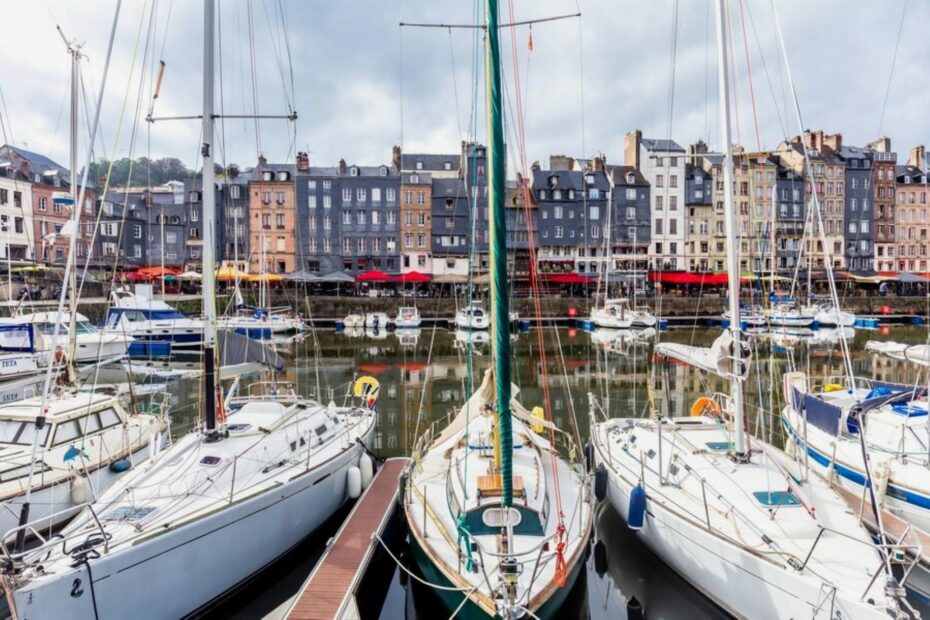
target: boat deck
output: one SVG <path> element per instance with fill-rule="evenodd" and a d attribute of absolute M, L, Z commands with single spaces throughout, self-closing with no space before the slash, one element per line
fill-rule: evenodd
<path fill-rule="evenodd" d="M 290 620 L 329 620 L 339 617 L 351 596 L 360 576 L 365 570 L 368 559 L 375 544 L 372 540 L 372 533 L 376 532 L 380 534 L 389 517 L 399 492 L 398 478 L 408 463 L 408 458 L 393 458 L 387 460 L 376 473 L 372 481 L 358 501 L 295 599 L 287 615 Z"/>

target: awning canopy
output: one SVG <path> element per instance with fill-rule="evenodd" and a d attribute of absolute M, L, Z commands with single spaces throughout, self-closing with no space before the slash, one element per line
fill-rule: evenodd
<path fill-rule="evenodd" d="M 280 282 L 284 280 L 284 277 L 282 275 L 274 273 L 263 273 L 261 274 L 256 274 L 248 275 L 245 279 L 249 282 L 263 282 L 267 283 L 276 282 Z"/>
<path fill-rule="evenodd" d="M 895 279 L 896 281 L 904 283 L 925 283 L 930 282 L 930 279 L 921 275 L 912 273 L 900 273 Z"/>
<path fill-rule="evenodd" d="M 649 273 L 648 280 L 652 282 L 657 282 L 665 284 L 687 285 L 724 286 L 728 284 L 728 275 L 726 272 L 716 273 L 697 273 L 666 271 L 656 272 L 654 271 Z"/>
<path fill-rule="evenodd" d="M 249 273 L 241 271 L 234 267 L 228 266 L 224 266 L 217 271 L 216 278 L 219 281 L 228 281 L 244 279 Z"/>
<path fill-rule="evenodd" d="M 428 283 L 432 281 L 432 276 L 416 271 L 406 272 L 395 277 L 395 281 L 405 283 Z"/>
<path fill-rule="evenodd" d="M 360 282 L 388 282 L 392 280 L 392 276 L 380 270 L 372 270 L 359 274 L 355 277 L 355 281 Z"/>
<path fill-rule="evenodd" d="M 544 273 L 543 278 L 544 281 L 557 284 L 589 284 L 591 279 L 576 272 L 567 273 L 545 274 Z"/>
<path fill-rule="evenodd" d="M 432 282 L 439 284 L 462 284 L 468 282 L 468 277 L 464 275 L 454 274 L 442 274 L 434 277 Z"/>

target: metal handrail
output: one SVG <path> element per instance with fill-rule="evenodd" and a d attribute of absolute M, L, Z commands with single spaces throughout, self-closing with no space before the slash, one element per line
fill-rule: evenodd
<path fill-rule="evenodd" d="M 102 538 L 105 552 L 109 551 L 109 537 L 94 509 L 92 502 L 84 502 L 16 527 L 6 532 L 0 541 L 0 553 L 6 559 L 8 566 L 14 566 L 17 562 L 30 555 L 36 555 L 54 546 L 79 538 L 87 538 L 88 532 L 84 529 L 74 531 L 68 536 L 57 536 L 54 540 L 44 537 L 39 530 L 42 526 L 55 518 L 70 514 L 76 514 L 86 509 Z M 20 532 L 25 532 L 30 534 L 40 541 L 40 545 L 21 551 L 11 551 L 7 542 L 15 539 Z"/>

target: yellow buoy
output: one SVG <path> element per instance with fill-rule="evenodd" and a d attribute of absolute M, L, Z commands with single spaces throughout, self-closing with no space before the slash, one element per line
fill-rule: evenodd
<path fill-rule="evenodd" d="M 532 416 L 537 419 L 541 420 L 545 420 L 545 413 L 543 407 L 537 406 L 532 409 Z M 545 427 L 541 424 L 534 424 L 532 427 L 533 432 L 542 434 L 545 431 Z"/>

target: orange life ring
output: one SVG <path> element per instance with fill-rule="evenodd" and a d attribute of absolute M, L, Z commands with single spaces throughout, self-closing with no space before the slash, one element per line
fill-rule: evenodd
<path fill-rule="evenodd" d="M 705 416 L 710 417 L 719 417 L 722 412 L 720 405 L 712 399 L 708 397 L 699 397 L 692 405 L 690 409 L 690 415 L 693 417 Z"/>

